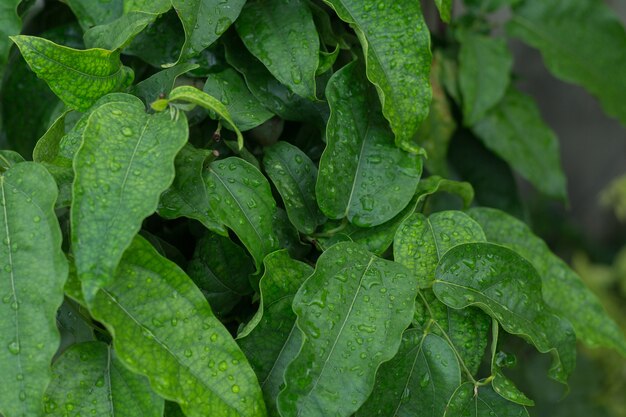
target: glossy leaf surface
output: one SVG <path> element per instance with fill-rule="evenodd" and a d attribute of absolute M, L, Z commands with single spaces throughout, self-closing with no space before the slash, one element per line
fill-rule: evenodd
<path fill-rule="evenodd" d="M 411 154 L 395 147 L 393 143 L 393 134 L 382 116 L 375 93 L 360 73 L 360 68 L 355 64 L 350 64 L 334 74 L 328 84 L 326 93 L 331 109 L 331 115 L 327 128 L 327 145 L 320 161 L 320 170 L 316 188 L 317 201 L 322 212 L 330 218 L 337 219 L 345 217 L 357 226 L 366 227 L 376 226 L 392 218 L 405 208 L 415 193 L 421 175 L 422 163 L 420 155 Z"/>
<path fill-rule="evenodd" d="M 448 403 L 444 417 L 529 417 L 528 411 L 523 406 L 507 401 L 497 394 L 493 390 L 489 385 L 478 388 L 476 396 L 474 392 L 474 384 L 467 382 L 458 387 L 453 396 Z"/>
<path fill-rule="evenodd" d="M 563 261 L 553 254 L 545 243 L 533 233 L 529 227 L 519 220 L 499 210 L 486 208 L 473 208 L 467 213 L 481 224 L 489 241 L 509 247 L 528 259 L 537 270 L 542 280 L 542 295 L 546 303 L 553 309 L 571 322 L 576 332 L 577 337 L 592 347 L 601 346 L 612 347 L 626 357 L 626 338 L 616 323 L 606 312 L 598 299 L 584 284 L 578 275 Z"/>
<path fill-rule="evenodd" d="M 575 334 L 570 324 L 550 311 L 541 297 L 541 279 L 531 264 L 519 255 L 507 248 L 489 243 L 470 243 L 456 246 L 445 254 L 437 267 L 433 289 L 438 299 L 450 307 L 459 309 L 475 305 L 497 320 L 505 331 L 520 336 L 532 344 L 542 353 L 550 352 L 554 358 L 549 376 L 564 384 L 575 366 Z"/>
<path fill-rule="evenodd" d="M 161 417 L 163 413 L 164 400 L 152 392 L 147 379 L 128 370 L 119 360 L 112 348 L 101 342 L 94 341 L 71 345 L 58 359 L 52 367 L 52 380 L 46 392 L 45 407 L 48 415 L 62 417 L 70 411 L 76 415 L 95 415 L 105 417 L 132 417 L 140 415 L 147 417 Z"/>
<path fill-rule="evenodd" d="M 45 39 L 31 36 L 19 35 L 11 38 L 16 44 L 30 67 L 40 78 L 44 79 L 51 89 L 68 107 L 80 110 L 86 110 L 105 94 L 127 87 L 132 83 L 134 76 L 131 69 L 122 65 L 119 58 L 119 53 L 101 49 L 79 50 L 59 45 Z"/>
<path fill-rule="evenodd" d="M 3 265 L 0 271 L 0 291 L 2 298 L 0 305 L 0 371 L 3 381 L 0 391 L 0 413 L 6 416 L 40 416 L 43 412 L 42 397 L 50 378 L 49 365 L 59 344 L 59 334 L 55 324 L 55 315 L 63 300 L 63 288 L 68 272 L 67 262 L 61 248 L 62 236 L 54 211 L 57 189 L 53 179 L 42 166 L 31 162 L 22 162 L 14 165 L 0 176 L 0 238 L 3 243 L 0 247 L 0 255 Z"/>
<path fill-rule="evenodd" d="M 250 416 L 254 417 L 266 415 L 261 392 L 256 378 L 245 357 L 223 325 L 216 319 L 204 297 L 187 275 L 174 264 L 159 255 L 144 239 L 137 237 L 125 254 L 113 282 L 98 292 L 93 304 L 92 313 L 114 336 L 113 343 L 120 360 L 133 371 L 147 376 L 153 389 L 160 395 L 178 403 L 187 417 L 203 417 L 213 414 L 228 417 Z"/>
<path fill-rule="evenodd" d="M 146 28 L 150 23 L 154 22 L 158 15 L 154 13 L 149 13 L 142 11 L 133 11 L 123 15 L 114 21 L 104 25 L 99 25 L 92 28 L 85 32 L 84 36 L 85 44 L 88 48 L 101 48 L 109 50 L 115 50 L 122 49 L 131 42 L 133 38 Z"/>
<path fill-rule="evenodd" d="M 430 50 L 430 33 L 423 18 L 420 3 L 412 0 L 399 0 L 392 3 L 369 0 L 325 0 L 327 4 L 331 5 L 341 19 L 352 25 L 356 31 L 366 57 L 367 77 L 376 86 L 385 117 L 389 122 L 394 133 L 396 144 L 405 150 L 416 153 L 421 150 L 413 141 L 413 137 L 422 122 L 428 114 L 431 98 L 429 76 L 432 57 Z"/>
<path fill-rule="evenodd" d="M 130 102 L 115 102 L 104 104 L 92 112 L 83 133 L 83 142 L 74 159 L 75 179 L 73 185 L 73 202 L 71 210 L 72 244 L 78 273 L 87 302 L 91 302 L 98 289 L 110 280 L 124 251 L 140 228 L 142 221 L 156 210 L 160 194 L 169 186 L 174 178 L 174 158 L 187 140 L 188 130 L 186 119 L 181 116 L 178 121 L 172 120 L 169 114 L 162 113 L 151 115 L 146 114 L 142 102 L 136 98 Z"/>
<path fill-rule="evenodd" d="M 300 96 L 315 99 L 315 76 L 319 61 L 319 37 L 314 24 L 312 14 L 304 0 L 252 0 L 247 2 L 236 24 L 236 29 L 247 49 L 266 66 L 269 71 L 283 84 Z"/>
<path fill-rule="evenodd" d="M 331 247 L 320 256 L 314 274 L 309 277 L 300 288 L 293 301 L 293 309 L 298 317 L 297 324 L 304 334 L 304 340 L 298 355 L 289 365 L 285 373 L 286 388 L 278 395 L 279 410 L 283 416 L 324 416 L 328 415 L 349 416 L 358 409 L 367 398 L 373 387 L 375 374 L 380 364 L 392 358 L 400 345 L 402 332 L 409 324 L 416 294 L 416 281 L 405 268 L 396 263 L 378 258 L 354 243 L 342 242 Z"/>
<path fill-rule="evenodd" d="M 433 334 L 425 334 L 417 329 L 410 329 L 404 332 L 402 343 L 396 356 L 388 362 L 383 364 L 377 373 L 374 391 L 356 415 L 357 417 L 380 416 L 387 416 L 410 417 L 416 416 L 431 417 L 439 417 L 443 415 L 448 400 L 461 382 L 461 375 L 458 361 L 450 345 L 442 338 Z"/>
<path fill-rule="evenodd" d="M 291 222 L 301 233 L 311 234 L 317 226 L 325 222 L 326 218 L 320 210 L 315 199 L 315 185 L 317 177 L 317 168 L 307 155 L 298 148 L 286 142 L 281 141 L 266 150 L 263 162 L 265 170 L 278 190 L 284 202 L 287 213 Z"/>

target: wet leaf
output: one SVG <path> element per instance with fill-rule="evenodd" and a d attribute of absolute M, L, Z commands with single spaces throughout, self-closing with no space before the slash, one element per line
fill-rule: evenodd
<path fill-rule="evenodd" d="M 258 59 L 262 62 L 272 75 L 296 94 L 314 100 L 316 95 L 315 77 L 319 62 L 319 36 L 314 24 L 312 14 L 305 1 L 301 0 L 251 0 L 246 3 L 235 25 L 240 36 L 247 49 Z"/>
<path fill-rule="evenodd" d="M 49 416 L 66 416 L 69 410 L 76 415 L 94 415 L 106 417 L 129 417 L 137 415 L 148 417 L 162 417 L 164 400 L 152 392 L 147 379 L 130 371 L 120 362 L 112 348 L 101 342 L 93 341 L 73 345 L 62 354 L 52 367 L 52 380 L 47 390 L 44 405 Z"/>
<path fill-rule="evenodd" d="M 265 273 L 260 282 L 261 303 L 258 311 L 251 321 L 253 326 L 246 326 L 245 333 L 240 335 L 237 341 L 250 362 L 258 377 L 268 409 L 269 415 L 278 416 L 276 398 L 284 383 L 283 375 L 286 367 L 298 353 L 302 340 L 301 332 L 295 324 L 296 318 L 291 306 L 293 298 L 303 281 L 313 273 L 313 268 L 301 262 L 291 259 L 285 250 L 280 250 L 269 255 L 264 259 Z"/>
<path fill-rule="evenodd" d="M 317 168 L 307 155 L 298 148 L 286 142 L 281 141 L 266 149 L 263 161 L 263 166 L 283 199 L 291 223 L 302 233 L 311 234 L 317 226 L 325 222 L 326 218 L 318 207 L 315 197 L 315 184 L 317 177 Z"/>
<path fill-rule="evenodd" d="M 122 49 L 126 46 L 141 32 L 150 24 L 154 22 L 158 16 L 158 14 L 141 11 L 132 11 L 107 24 L 95 26 L 84 33 L 85 45 L 89 48 L 101 48 L 109 50 L 115 50 Z"/>
<path fill-rule="evenodd" d="M 533 406 L 536 404 L 516 387 L 502 372 L 498 367 L 492 367 L 492 373 L 494 377 L 492 381 L 492 387 L 495 392 L 503 398 L 509 401 L 526 406 Z"/>
<path fill-rule="evenodd" d="M 116 0 L 105 2 L 98 0 L 67 0 L 67 3 L 76 17 L 83 31 L 85 31 L 95 26 L 109 23 L 121 16 L 123 12 L 123 4 L 129 1 Z"/>
<path fill-rule="evenodd" d="M 410 154 L 396 147 L 393 143 L 393 134 L 382 116 L 375 93 L 361 74 L 356 64 L 350 64 L 334 74 L 328 84 L 326 95 L 331 107 L 331 115 L 327 128 L 327 145 L 320 161 L 320 170 L 316 188 L 317 201 L 322 212 L 330 218 L 335 219 L 347 217 L 349 221 L 357 226 L 370 227 L 381 224 L 391 219 L 406 207 L 415 193 L 422 172 L 422 161 L 419 155 Z"/>
<path fill-rule="evenodd" d="M 395 135 L 395 143 L 406 151 L 417 153 L 421 150 L 412 140 L 422 122 L 428 115 L 431 99 L 431 93 L 429 77 L 432 58 L 430 50 L 430 33 L 423 18 L 420 3 L 412 0 L 398 0 L 393 3 L 373 0 L 325 0 L 337 13 L 340 18 L 353 26 L 361 43 L 366 59 L 367 77 L 376 86 L 385 117 L 389 122 Z"/>
<path fill-rule="evenodd" d="M 349 416 L 361 406 L 373 388 L 375 374 L 380 364 L 392 358 L 397 351 L 401 341 L 401 334 L 409 324 L 416 294 L 416 281 L 406 269 L 397 263 L 378 258 L 354 243 L 346 242 L 336 244 L 324 252 L 318 260 L 314 274 L 309 277 L 300 288 L 293 301 L 293 309 L 298 317 L 297 324 L 305 338 L 297 356 L 289 365 L 285 373 L 286 388 L 278 395 L 279 410 L 283 416 L 323 416 L 332 415 Z"/>
<path fill-rule="evenodd" d="M 483 386 L 478 388 L 475 395 L 474 386 L 472 383 L 466 382 L 457 389 L 447 405 L 444 417 L 528 417 L 529 415 L 525 407 L 508 401 L 496 394 L 490 386 Z"/>
<path fill-rule="evenodd" d="M 131 92 L 142 99 L 148 105 L 158 99 L 162 95 L 167 97 L 173 88 L 175 82 L 178 77 L 186 73 L 199 67 L 199 64 L 183 63 L 160 71 L 146 79 L 133 86 Z"/>
<path fill-rule="evenodd" d="M 449 250 L 443 257 L 437 267 L 433 289 L 438 299 L 450 307 L 458 309 L 473 305 L 481 309 L 499 322 L 504 330 L 512 334 L 518 335 L 533 345 L 542 353 L 550 352 L 554 358 L 549 374 L 555 380 L 565 384 L 575 365 L 575 334 L 569 322 L 554 314 L 544 302 L 541 296 L 541 279 L 532 265 L 515 252 L 507 248 L 489 243 L 469 243 L 459 245 Z"/>
<path fill-rule="evenodd" d="M 390 416 L 407 417 L 411 416 L 436 417 L 442 416 L 449 398 L 461 382 L 461 377 L 459 364 L 454 352 L 448 343 L 440 337 L 433 334 L 423 333 L 416 329 L 410 329 L 404 332 L 402 343 L 395 357 L 381 366 L 377 373 L 376 382 L 373 393 L 357 413 L 356 417 L 379 416 Z"/>
<path fill-rule="evenodd" d="M 180 117 L 178 121 L 171 120 L 169 114 L 162 113 L 151 115 L 146 114 L 143 103 L 135 97 L 132 102 L 113 102 L 101 105 L 90 114 L 83 135 L 83 141 L 74 159 L 75 180 L 73 186 L 73 202 L 71 210 L 72 244 L 79 278 L 83 285 L 83 291 L 89 304 L 98 290 L 110 280 L 124 251 L 140 228 L 142 221 L 156 210 L 159 196 L 171 183 L 174 178 L 174 158 L 187 140 L 188 129 L 185 117 Z"/>
<path fill-rule="evenodd" d="M 91 312 L 114 335 L 113 344 L 120 360 L 133 371 L 148 377 L 152 388 L 160 395 L 178 403 L 187 417 L 204 417 L 212 414 L 228 417 L 238 417 L 242 416 L 261 417 L 266 415 L 261 392 L 256 378 L 245 357 L 227 330 L 214 316 L 209 305 L 202 294 L 185 273 L 173 263 L 162 258 L 143 238 L 137 237 L 125 253 L 112 283 L 99 291 L 95 298 Z M 155 309 L 154 300 L 168 301 Z"/>
<path fill-rule="evenodd" d="M 577 274 L 568 267 L 566 263 L 553 254 L 545 243 L 533 233 L 529 227 L 521 221 L 499 210 L 486 208 L 475 208 L 468 211 L 468 214 L 481 224 L 489 241 L 509 247 L 528 259 L 537 270 L 542 280 L 542 295 L 546 303 L 559 314 L 571 322 L 576 332 L 577 337 L 592 347 L 601 346 L 612 347 L 626 357 L 626 338 L 617 324 L 607 313 L 596 296 L 584 284 Z"/>
<path fill-rule="evenodd" d="M 41 165 L 29 161 L 16 164 L 0 175 L 0 220 L 2 224 L 0 228 L 0 255 L 3 265 L 0 269 L 0 293 L 2 297 L 0 308 L 0 370 L 3 381 L 0 391 L 0 413 L 6 416 L 38 416 L 43 414 L 42 397 L 50 379 L 50 363 L 59 343 L 59 334 L 55 324 L 56 312 L 63 300 L 63 287 L 68 274 L 68 265 L 61 248 L 62 238 L 60 228 L 54 212 L 54 206 L 57 196 L 57 189 L 53 179 Z"/>
<path fill-rule="evenodd" d="M 52 91 L 70 108 L 81 110 L 85 110 L 95 103 L 98 99 L 108 93 L 127 87 L 132 83 L 134 75 L 131 69 L 122 65 L 119 58 L 119 52 L 97 49 L 79 50 L 59 45 L 45 39 L 32 36 L 19 35 L 11 37 L 21 51 L 22 55 L 30 67 L 40 78 L 44 79 Z"/>
<path fill-rule="evenodd" d="M 60 142 L 65 134 L 65 119 L 68 112 L 66 111 L 61 114 L 52 124 L 41 138 L 37 142 L 33 151 L 33 160 L 36 162 L 44 162 L 55 163 L 60 152 Z"/>

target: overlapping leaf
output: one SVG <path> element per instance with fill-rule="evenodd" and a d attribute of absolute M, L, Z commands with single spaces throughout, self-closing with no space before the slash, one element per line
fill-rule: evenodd
<path fill-rule="evenodd" d="M 106 3 L 98 0 L 69 0 L 66 2 L 76 17 L 82 29 L 85 31 L 95 26 L 106 24 L 116 19 L 122 15 L 124 7 L 124 3 L 130 3 L 130 1 L 115 0 L 107 2 Z"/>
<path fill-rule="evenodd" d="M 19 34 L 21 27 L 21 20 L 17 13 L 17 8 L 21 0 L 2 0 L 0 3 L 0 78 L 1 80 L 8 57 L 11 44 L 9 37 L 11 36 Z"/>
<path fill-rule="evenodd" d="M 172 67 L 165 69 L 138 83 L 131 90 L 133 94 L 141 98 L 148 104 L 153 102 L 163 95 L 167 96 L 171 91 L 177 78 L 183 74 L 194 69 L 198 68 L 198 64 L 187 63 L 183 63 Z"/>
<path fill-rule="evenodd" d="M 320 170 L 316 188 L 316 193 L 319 206 L 323 213 L 330 218 L 337 219 L 345 217 L 357 226 L 368 227 L 379 225 L 391 219 L 406 207 L 415 193 L 421 175 L 422 165 L 421 157 L 396 148 L 393 143 L 393 135 L 381 114 L 376 95 L 361 74 L 359 66 L 353 63 L 336 72 L 329 82 L 326 93 L 332 112 L 327 128 L 327 144 L 320 162 Z"/>
<path fill-rule="evenodd" d="M 96 26 L 85 32 L 84 36 L 85 44 L 88 48 L 101 48 L 109 50 L 115 50 L 122 49 L 131 42 L 133 38 L 146 28 L 150 24 L 156 20 L 158 14 L 141 11 L 132 11 L 123 15 L 119 18 L 107 24 Z"/>
<path fill-rule="evenodd" d="M 508 401 L 499 396 L 489 385 L 480 387 L 476 391 L 472 383 L 466 382 L 457 389 L 447 405 L 444 417 L 528 417 L 529 415 L 525 407 Z"/>
<path fill-rule="evenodd" d="M 45 389 L 50 380 L 50 363 L 59 343 L 59 336 L 55 323 L 55 315 L 63 300 L 63 288 L 68 272 L 67 261 L 61 249 L 62 236 L 54 211 L 57 189 L 53 179 L 42 166 L 30 161 L 16 164 L 0 175 L 0 255 L 3 265 L 0 269 L 0 292 L 2 299 L 0 306 L 0 371 L 3 381 L 0 391 L 0 413 L 6 416 L 38 416 L 43 414 L 42 399 Z"/>
<path fill-rule="evenodd" d="M 402 333 L 410 322 L 416 294 L 416 281 L 406 269 L 399 264 L 376 257 L 357 244 L 349 242 L 341 242 L 324 251 L 318 260 L 315 272 L 301 286 L 293 301 L 293 308 L 298 317 L 297 325 L 303 332 L 304 340 L 297 357 L 290 363 L 285 372 L 286 388 L 279 394 L 278 401 L 279 410 L 283 416 L 349 416 L 358 409 L 367 398 L 373 387 L 375 374 L 380 364 L 392 358 L 400 345 Z"/>
<path fill-rule="evenodd" d="M 174 122 L 167 113 L 145 114 L 143 103 L 138 98 L 126 102 L 115 102 L 104 104 L 92 112 L 84 129 L 82 144 L 74 159 L 75 179 L 73 185 L 73 202 L 71 210 L 72 244 L 78 273 L 87 302 L 91 302 L 98 289 L 110 280 L 124 251 L 140 228 L 142 221 L 156 210 L 159 196 L 171 183 L 174 178 L 174 157 L 187 141 L 188 129 L 185 116 Z"/>

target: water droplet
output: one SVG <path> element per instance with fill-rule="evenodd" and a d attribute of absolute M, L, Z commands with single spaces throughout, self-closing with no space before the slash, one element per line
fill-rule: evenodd
<path fill-rule="evenodd" d="M 104 377 L 103 379 L 102 377 L 98 379 L 95 384 L 97 387 L 101 387 L 104 386 Z"/>
<path fill-rule="evenodd" d="M 34 216 L 33 218 L 33 222 L 35 223 L 39 223 L 41 221 L 41 217 L 39 216 Z"/>
<path fill-rule="evenodd" d="M 221 361 L 218 366 L 218 369 L 221 371 L 226 371 L 228 367 L 228 363 L 227 365 L 226 361 Z"/>
<path fill-rule="evenodd" d="M 16 355 L 14 354 L 18 354 L 20 351 L 20 346 L 18 342 L 16 341 L 12 341 L 7 346 L 10 353 Z"/>
<path fill-rule="evenodd" d="M 114 111 L 113 109 L 111 113 L 116 116 L 118 116 L 122 115 L 122 111 L 120 110 L 115 109 Z"/>
<path fill-rule="evenodd" d="M 133 132 L 131 128 L 127 127 L 123 127 L 121 131 L 124 136 L 129 137 L 133 135 Z"/>
<path fill-rule="evenodd" d="M 184 352 L 184 356 L 188 358 L 192 356 L 193 354 L 193 353 L 190 349 L 186 349 Z"/>
<path fill-rule="evenodd" d="M 372 325 L 368 325 L 362 324 L 357 326 L 358 330 L 363 331 L 369 333 L 374 333 L 376 330 L 376 326 Z"/>
<path fill-rule="evenodd" d="M 240 391 L 240 387 L 238 385 L 234 384 L 231 389 L 233 393 L 238 393 Z"/>
<path fill-rule="evenodd" d="M 232 23 L 230 19 L 226 17 L 223 17 L 219 19 L 218 20 L 215 27 L 215 34 L 218 36 L 222 35 L 228 28 Z"/>
<path fill-rule="evenodd" d="M 210 340 L 213 342 L 216 342 L 218 339 L 218 335 L 215 333 L 214 333 L 210 336 Z"/>

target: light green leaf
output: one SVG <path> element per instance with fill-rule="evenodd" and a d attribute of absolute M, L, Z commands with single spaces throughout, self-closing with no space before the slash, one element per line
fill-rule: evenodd
<path fill-rule="evenodd" d="M 135 36 L 145 29 L 148 25 L 156 20 L 158 14 L 141 11 L 132 11 L 107 24 L 95 26 L 85 32 L 84 37 L 86 47 L 91 48 L 101 48 L 109 50 L 115 50 L 122 49 L 130 43 Z"/>
<path fill-rule="evenodd" d="M 101 105 L 90 114 L 83 135 L 83 142 L 74 159 L 75 180 L 73 186 L 73 201 L 71 212 L 72 246 L 79 278 L 82 283 L 86 301 L 90 303 L 100 287 L 107 284 L 111 278 L 124 251 L 140 228 L 142 221 L 156 210 L 159 196 L 171 183 L 174 178 L 174 157 L 187 141 L 188 129 L 186 120 L 183 116 L 177 121 L 170 120 L 170 114 L 162 113 L 151 115 L 146 114 L 143 103 L 137 98 L 133 98 L 134 102 L 113 102 Z"/>
<path fill-rule="evenodd" d="M 332 52 L 328 52 L 320 51 L 319 54 L 319 64 L 316 73 L 317 76 L 321 75 L 332 69 L 332 67 L 336 61 L 340 51 L 340 47 L 339 44 L 336 44 L 335 48 Z"/>
<path fill-rule="evenodd" d="M 94 415 L 105 417 L 131 417 L 139 415 L 143 417 L 159 417 L 163 416 L 164 400 L 152 392 L 147 379 L 130 371 L 120 362 L 112 348 L 101 342 L 93 341 L 73 345 L 62 354 L 52 367 L 52 380 L 46 392 L 45 403 L 47 414 L 56 417 L 65 417 L 70 410 L 74 415 Z"/>
<path fill-rule="evenodd" d="M 208 301 L 213 312 L 219 317 L 226 315 L 245 295 L 252 293 L 249 276 L 255 273 L 255 265 L 242 248 L 234 243 L 227 237 L 209 233 L 197 241 L 193 256 L 186 269 L 190 277 L 200 289 Z"/>
<path fill-rule="evenodd" d="M 494 378 L 491 383 L 494 391 L 503 398 L 509 401 L 526 406 L 533 406 L 535 405 L 534 401 L 530 399 L 513 384 L 502 372 L 498 367 L 492 366 L 492 374 Z"/>
<path fill-rule="evenodd" d="M 315 184 L 317 177 L 317 168 L 307 155 L 298 148 L 286 142 L 281 141 L 266 149 L 263 161 L 263 166 L 283 199 L 291 223 L 301 232 L 307 234 L 313 233 L 317 226 L 325 222 L 326 218 L 319 209 L 315 197 Z"/>
<path fill-rule="evenodd" d="M 241 76 L 233 68 L 228 68 L 221 72 L 208 74 L 203 90 L 205 92 L 219 100 L 228 110 L 237 126 L 243 131 L 249 130 L 262 124 L 271 118 L 273 114 L 262 106 L 258 99 L 251 93 Z"/>
<path fill-rule="evenodd" d="M 484 233 L 479 224 L 463 212 L 457 211 L 444 211 L 432 214 L 428 218 L 420 213 L 415 213 L 406 219 L 397 231 L 394 240 L 394 260 L 411 270 L 416 277 L 420 288 L 431 288 L 435 275 L 435 270 L 439 262 L 445 253 L 453 247 L 461 243 L 480 242 L 486 241 Z"/>
<path fill-rule="evenodd" d="M 422 151 L 412 140 L 422 122 L 428 115 L 431 99 L 431 93 L 429 77 L 432 58 L 430 50 L 430 33 L 423 18 L 420 2 L 412 0 L 399 0 L 392 2 L 369 0 L 324 0 L 328 4 L 334 8 L 340 18 L 353 26 L 361 43 L 366 59 L 367 77 L 376 86 L 385 117 L 389 122 L 394 133 L 396 145 L 410 152 L 417 153 Z"/>
<path fill-rule="evenodd" d="M 626 55 L 617 52 L 626 49 L 626 33 L 622 21 L 609 8 L 604 2 L 583 0 L 560 0 L 558 1 L 542 1 L 520 2 L 520 6 L 514 9 L 513 17 L 507 27 L 508 33 L 536 48 L 541 52 L 546 66 L 553 74 L 562 80 L 580 85 L 599 99 L 604 109 L 608 114 L 617 118 L 626 126 L 626 106 L 623 101 L 626 94 L 626 73 L 622 70 L 626 65 Z"/>
<path fill-rule="evenodd" d="M 0 167 L 5 171 L 9 169 L 16 164 L 23 162 L 26 160 L 18 153 L 14 151 L 8 150 L 0 150 Z"/>
<path fill-rule="evenodd" d="M 539 190 L 549 196 L 565 199 L 567 194 L 566 187 L 566 180 L 561 168 L 559 153 L 558 139 L 553 131 L 544 123 L 534 102 L 531 98 L 510 87 L 502 101 L 473 126 L 473 131 L 487 147 L 504 159 L 518 172 Z"/>
<path fill-rule="evenodd" d="M 266 415 L 261 392 L 254 374 L 244 355 L 234 341 L 226 328 L 216 319 L 202 294 L 185 273 L 176 265 L 161 257 L 143 238 L 137 237 L 125 253 L 112 283 L 99 291 L 95 298 L 91 311 L 95 318 L 103 323 L 114 336 L 113 343 L 120 360 L 133 371 L 147 376 L 153 389 L 161 396 L 177 402 L 187 417 L 204 417 L 211 415 L 230 417 L 262 417 Z M 159 300 L 157 304 L 149 301 Z"/>
<path fill-rule="evenodd" d="M 511 248 L 530 261 L 537 270 L 543 282 L 542 291 L 543 298 L 547 304 L 559 314 L 571 322 L 576 332 L 577 337 L 592 347 L 603 346 L 612 347 L 626 357 L 626 338 L 616 323 L 606 312 L 598 299 L 584 284 L 574 271 L 569 268 L 566 263 L 553 254 L 545 243 L 533 233 L 529 227 L 519 220 L 503 212 L 494 209 L 484 208 L 473 208 L 467 213 L 482 225 L 488 240 Z"/>
<path fill-rule="evenodd" d="M 45 162 L 54 163 L 59 155 L 60 147 L 60 142 L 63 136 L 65 136 L 65 119 L 68 111 L 65 111 L 56 119 L 46 132 L 37 142 L 33 151 L 33 160 L 36 162 Z"/>
<path fill-rule="evenodd" d="M 172 6 L 171 0 L 123 0 L 124 6 L 124 13 L 126 14 L 135 11 L 142 11 L 150 13 L 158 14 L 162 14 L 168 11 Z"/>
<path fill-rule="evenodd" d="M 445 22 L 445 23 L 449 23 L 451 18 L 452 6 L 452 0 L 435 0 L 435 3 L 438 9 L 440 16 L 441 20 Z"/>
<path fill-rule="evenodd" d="M 232 24 L 238 17 L 246 1 L 244 0 L 171 0 L 172 4 L 182 23 L 185 33 L 185 42 L 181 51 L 179 62 L 197 54 L 215 42 Z"/>
<path fill-rule="evenodd" d="M 500 39 L 468 31 L 459 31 L 458 36 L 460 41 L 459 62 L 459 85 L 463 101 L 463 116 L 465 125 L 471 126 L 484 117 L 486 113 L 498 103 L 504 96 L 510 83 L 510 75 L 513 62 L 513 58 L 504 39 Z"/>
<path fill-rule="evenodd" d="M 207 229 L 227 237 L 227 231 L 223 223 L 217 219 L 210 206 L 207 187 L 204 181 L 205 164 L 209 158 L 215 158 L 211 151 L 204 149 L 197 149 L 190 144 L 186 144 L 176 157 L 175 162 L 176 175 L 170 187 L 161 195 L 158 208 L 159 215 L 167 219 L 175 219 L 181 217 L 186 217 L 200 221 Z"/>
<path fill-rule="evenodd" d="M 134 75 L 131 69 L 122 65 L 119 56 L 119 52 L 97 49 L 79 50 L 59 45 L 45 39 L 32 36 L 19 35 L 11 37 L 18 47 L 31 69 L 48 84 L 52 91 L 70 108 L 81 110 L 86 110 L 105 94 L 128 87 L 132 83 Z"/>
<path fill-rule="evenodd" d="M 0 372 L 3 382 L 0 391 L 0 414 L 7 416 L 38 416 L 43 414 L 42 397 L 50 379 L 50 363 L 59 343 L 59 334 L 55 324 L 55 315 L 63 300 L 63 287 L 68 274 L 68 265 L 61 248 L 62 238 L 60 228 L 54 212 L 54 204 L 57 197 L 57 189 L 53 179 L 42 166 L 30 161 L 16 164 L 0 175 L 0 239 L 3 243 L 0 248 L 3 266 L 0 270 L 0 292 L 2 299 L 0 306 Z"/>
<path fill-rule="evenodd" d="M 424 333 L 416 329 L 410 329 L 404 332 L 402 343 L 396 356 L 388 362 L 383 363 L 376 376 L 376 383 L 373 393 L 357 413 L 356 417 L 379 416 L 391 416 L 406 417 L 410 416 L 439 417 L 443 415 L 447 403 L 452 394 L 461 383 L 461 377 L 459 364 L 454 352 L 447 342 L 434 334 Z"/>
<path fill-rule="evenodd" d="M 162 95 L 167 96 L 171 91 L 177 78 L 183 74 L 199 67 L 199 64 L 183 63 L 160 71 L 146 79 L 133 86 L 131 92 L 142 99 L 145 103 L 149 104 L 155 101 Z"/>
<path fill-rule="evenodd" d="M 499 322 L 503 329 L 512 334 L 518 335 L 533 345 L 542 353 L 550 352 L 554 359 L 549 372 L 550 376 L 557 381 L 565 384 L 575 365 L 575 335 L 570 323 L 551 312 L 541 297 L 541 279 L 531 264 L 515 252 L 507 248 L 489 243 L 469 243 L 459 245 L 451 249 L 443 256 L 436 270 L 433 289 L 438 299 L 448 306 L 458 309 L 473 305 L 477 306 Z"/>
<path fill-rule="evenodd" d="M 315 27 L 312 14 L 306 2 L 302 0 L 253 0 L 247 2 L 240 16 L 235 25 L 236 29 L 247 49 L 283 84 L 296 94 L 314 100 L 316 95 L 315 76 L 319 61 L 319 36 Z"/>
<path fill-rule="evenodd" d="M 103 2 L 99 0 L 67 0 L 68 5 L 76 17 L 83 31 L 86 31 L 95 26 L 110 23 L 122 15 L 123 11 L 123 4 L 129 0 L 114 0 L 106 2 Z"/>
<path fill-rule="evenodd" d="M 242 350 L 246 355 L 256 373 L 263 391 L 265 401 L 270 416 L 278 416 L 276 399 L 284 381 L 283 375 L 286 367 L 297 354 L 300 348 L 302 340 L 301 332 L 295 324 L 296 318 L 291 306 L 293 298 L 298 289 L 305 279 L 313 273 L 313 269 L 306 264 L 291 259 L 285 250 L 280 250 L 269 255 L 264 259 L 265 273 L 260 282 L 261 303 L 258 311 L 252 320 L 253 328 L 246 327 L 246 334 L 241 334 L 237 340 Z"/>
<path fill-rule="evenodd" d="M 396 263 L 376 257 L 357 244 L 343 241 L 331 247 L 319 257 L 315 271 L 300 288 L 293 301 L 293 309 L 297 316 L 297 325 L 303 333 L 304 340 L 298 356 L 289 364 L 285 373 L 286 388 L 278 395 L 278 405 L 282 416 L 349 416 L 360 407 L 372 391 L 376 371 L 380 364 L 392 358 L 399 348 L 402 332 L 408 327 L 415 304 L 416 280 L 404 267 Z"/>
<path fill-rule="evenodd" d="M 227 122 L 237 135 L 237 140 L 239 149 L 243 148 L 243 136 L 232 118 L 228 110 L 220 101 L 203 91 L 191 86 L 180 86 L 175 88 L 170 92 L 169 101 L 174 101 L 179 100 L 198 105 L 210 112 L 214 112 L 217 116 Z"/>
<path fill-rule="evenodd" d="M 393 135 L 382 116 L 375 94 L 361 74 L 360 68 L 353 62 L 335 73 L 328 84 L 326 93 L 331 109 L 331 115 L 327 128 L 327 145 L 320 161 L 320 170 L 316 188 L 316 193 L 319 206 L 323 213 L 334 220 L 347 217 L 350 222 L 360 227 L 369 227 L 381 224 L 391 219 L 406 207 L 415 193 L 422 172 L 422 161 L 419 155 L 411 154 L 395 147 L 393 143 Z"/>
<path fill-rule="evenodd" d="M 525 407 L 510 402 L 504 399 L 492 390 L 490 385 L 475 388 L 471 382 L 466 382 L 457 388 L 457 389 L 447 405 L 444 417 L 528 417 L 529 415 Z"/>
<path fill-rule="evenodd" d="M 204 179 L 207 186 L 210 207 L 219 221 L 235 232 L 255 260 L 255 266 L 259 269 L 265 256 L 279 248 L 279 241 L 273 229 L 273 219 L 276 207 L 268 181 L 254 166 L 237 157 L 232 157 L 213 162 L 205 173 Z"/>
<path fill-rule="evenodd" d="M 17 8 L 21 1 L 22 0 L 1 0 L 0 3 L 0 81 L 2 77 L 5 65 L 6 66 L 11 45 L 9 37 L 20 33 L 22 22 L 17 12 Z"/>

